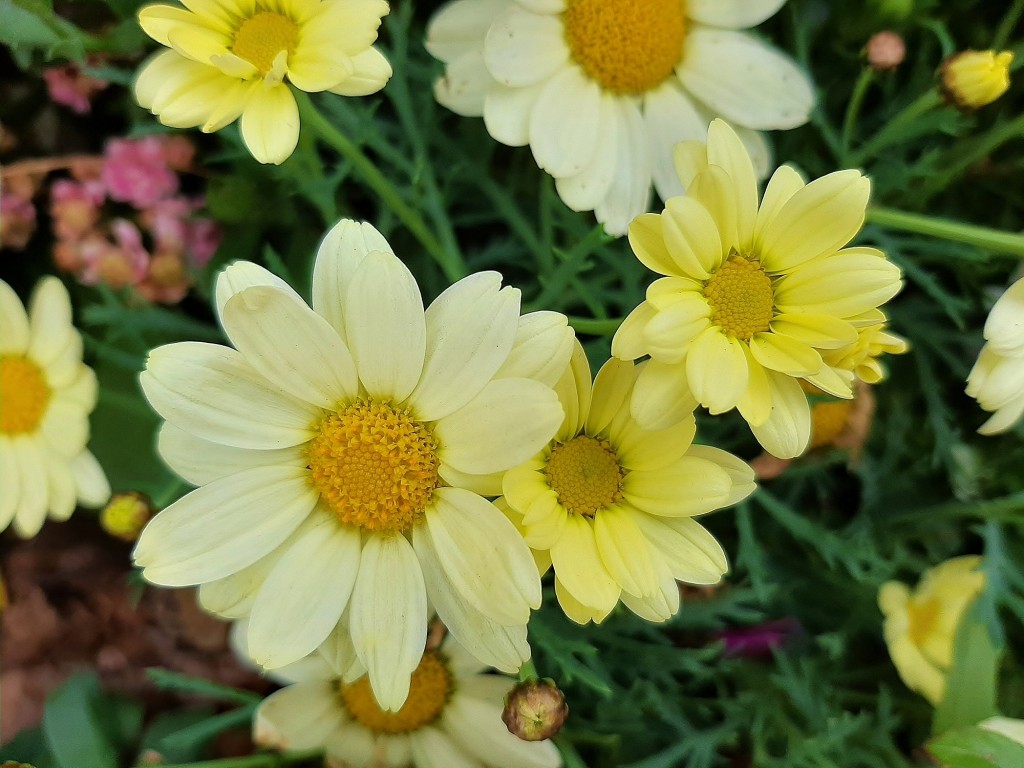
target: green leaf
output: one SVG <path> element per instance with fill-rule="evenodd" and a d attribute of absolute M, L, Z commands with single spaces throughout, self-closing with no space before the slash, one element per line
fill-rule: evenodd
<path fill-rule="evenodd" d="M 933 726 L 933 733 L 940 734 L 953 729 L 971 726 L 997 713 L 996 699 L 1000 650 L 993 641 L 990 632 L 979 616 L 980 606 L 977 600 L 964 616 L 955 640 L 953 665 L 947 676 L 945 697 L 936 710 Z"/>
<path fill-rule="evenodd" d="M 92 673 L 80 673 L 72 677 L 49 697 L 44 714 L 43 730 L 47 745 L 54 756 L 59 768 L 118 768 L 117 746 L 111 737 L 110 719 L 116 719 L 117 714 L 110 709 L 110 700 L 106 699 L 100 690 L 96 676 Z"/>
<path fill-rule="evenodd" d="M 53 756 L 47 747 L 41 727 L 21 731 L 11 740 L 0 747 L 0 761 L 10 761 L 30 764 L 36 768 L 53 768 L 56 764 Z"/>
<path fill-rule="evenodd" d="M 944 768 L 1011 768 L 1017 766 L 1024 766 L 1024 746 L 1005 736 L 975 727 L 955 730 L 945 733 L 928 743 L 927 748 L 930 754 L 940 761 Z"/>
<path fill-rule="evenodd" d="M 147 729 L 142 739 L 141 750 L 152 750 L 160 754 L 165 761 L 175 763 L 188 762 L 201 759 L 205 754 L 206 743 L 182 743 L 173 739 L 176 735 L 194 725 L 208 721 L 215 714 L 211 708 L 203 708 L 164 712 L 156 717 Z"/>
<path fill-rule="evenodd" d="M 56 16 L 51 5 L 43 0 L 0 0 L 0 18 L 4 19 L 0 27 L 0 42 L 9 46 L 17 55 L 19 65 L 27 66 L 30 52 L 35 49 L 40 49 L 48 60 L 59 57 L 83 60 L 85 53 L 85 33 L 69 22 Z"/>

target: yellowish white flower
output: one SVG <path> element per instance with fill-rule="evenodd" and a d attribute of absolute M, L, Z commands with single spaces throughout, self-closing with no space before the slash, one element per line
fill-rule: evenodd
<path fill-rule="evenodd" d="M 425 643 L 429 603 L 456 636 L 485 662 L 512 672 L 529 656 L 525 624 L 541 599 L 540 582 L 530 552 L 509 520 L 480 494 L 497 494 L 503 472 L 529 458 L 549 440 L 563 416 L 552 386 L 571 355 L 572 334 L 565 317 L 552 312 L 519 316 L 520 294 L 493 272 L 473 274 L 444 291 L 425 311 L 414 277 L 372 226 L 344 219 L 324 238 L 314 267 L 312 309 L 283 281 L 251 262 L 229 266 L 216 281 L 216 305 L 221 322 L 234 348 L 198 343 L 171 344 L 152 351 L 140 381 L 151 404 L 166 421 L 158 444 L 163 457 L 184 479 L 200 487 L 159 513 L 142 533 L 133 556 L 151 582 L 171 586 L 200 584 L 200 600 L 208 609 L 231 618 L 249 617 L 247 644 L 254 659 L 266 669 L 284 666 L 310 653 L 334 633 L 352 645 L 384 709 L 401 708 Z"/>
<path fill-rule="evenodd" d="M 967 394 L 977 399 L 982 409 L 995 412 L 977 431 L 985 436 L 1006 431 L 1016 424 L 1024 413 L 1024 277 L 1009 287 L 992 308 L 984 328 L 985 344 L 967 379 Z"/>
<path fill-rule="evenodd" d="M 102 506 L 110 496 L 110 486 L 101 467 L 86 447 L 89 439 L 89 416 L 97 402 L 97 380 L 92 370 L 82 362 L 82 338 L 72 324 L 72 309 L 67 291 L 57 277 L 45 277 L 36 285 L 27 311 L 10 285 L 0 279 L 0 475 L 0 531 L 10 527 L 22 538 L 34 537 L 48 517 L 60 521 L 69 519 L 78 504 L 93 507 Z"/>
<path fill-rule="evenodd" d="M 977 570 L 982 558 L 975 556 L 952 558 L 927 571 L 913 592 L 903 583 L 892 581 L 883 584 L 878 594 L 878 604 L 885 617 L 884 634 L 892 660 L 901 678 L 908 687 L 922 695 L 936 706 L 944 699 L 946 675 L 952 665 L 955 636 L 965 612 L 984 588 L 986 576 Z"/>
<path fill-rule="evenodd" d="M 551 442 L 530 461 L 505 474 L 503 485 L 507 513 L 521 530 L 527 543 L 543 557 L 539 565 L 553 564 L 556 596 L 565 613 L 575 622 L 602 621 L 620 600 L 638 615 L 653 621 L 665 621 L 679 609 L 678 580 L 695 584 L 716 584 L 729 567 L 721 545 L 693 517 L 739 502 L 755 489 L 752 469 L 733 455 L 712 447 L 693 444 L 696 426 L 692 411 L 658 432 L 642 429 L 630 414 L 630 400 L 638 370 L 631 361 L 608 360 L 591 386 L 590 367 L 578 342 L 569 369 L 555 387 L 567 416 Z"/>
<path fill-rule="evenodd" d="M 765 449 L 779 458 L 791 458 L 805 451 L 810 435 L 810 410 L 801 379 L 836 397 L 850 398 L 855 370 L 874 353 L 899 343 L 882 332 L 885 316 L 876 308 L 900 291 L 900 271 L 876 248 L 846 246 L 863 226 L 870 182 L 856 170 L 836 172 L 806 184 L 794 169 L 783 165 L 772 176 L 760 201 L 752 162 L 739 137 L 723 121 L 711 123 L 707 145 L 689 141 L 676 148 L 676 168 L 687 194 L 667 200 L 663 213 L 638 216 L 629 227 L 629 241 L 640 262 L 663 276 L 648 287 L 646 298 L 625 320 L 613 339 L 612 354 L 621 359 L 652 358 L 639 374 L 632 401 L 632 413 L 643 428 L 663 429 L 699 404 L 716 414 L 738 408 Z"/>
<path fill-rule="evenodd" d="M 482 674 L 486 669 L 449 636 L 440 649 L 423 651 L 412 677 L 409 697 L 401 709 L 392 713 L 378 706 L 366 677 L 345 680 L 321 657 L 313 657 L 293 674 L 294 683 L 272 694 L 259 705 L 255 716 L 253 732 L 257 745 L 285 750 L 325 750 L 328 766 L 353 768 L 556 768 L 562 764 L 557 751 L 550 742 L 525 742 L 510 734 L 501 719 L 504 697 L 514 682 L 505 676 Z"/>
<path fill-rule="evenodd" d="M 948 58 L 943 64 L 941 71 L 941 82 L 943 92 L 950 101 L 962 109 L 973 110 L 994 102 L 1008 90 L 1010 85 L 1009 69 L 1014 57 L 1011 51 L 996 52 L 992 50 L 982 51 L 969 50 L 958 53 Z"/>
<path fill-rule="evenodd" d="M 240 118 L 241 135 L 248 149 L 258 162 L 280 164 L 292 154 L 299 135 L 299 113 L 289 85 L 308 92 L 328 91 L 345 96 L 369 95 L 383 88 L 393 72 L 385 57 L 373 46 L 381 20 L 390 8 L 385 0 L 188 0 L 184 5 L 150 5 L 139 11 L 139 22 L 146 33 L 169 50 L 156 54 L 141 68 L 134 86 L 138 104 L 152 111 L 165 125 L 181 128 L 200 127 L 203 132 L 216 132 Z"/>
<path fill-rule="evenodd" d="M 647 210 L 652 182 L 663 200 L 683 191 L 672 171 L 672 147 L 679 141 L 706 138 L 708 123 L 718 115 L 731 121 L 756 159 L 761 176 L 768 174 L 770 152 L 760 131 L 793 128 L 806 122 L 815 99 L 812 83 L 790 59 L 743 30 L 761 23 L 779 10 L 786 0 L 644 0 L 454 0 L 433 17 L 427 31 L 426 49 L 446 64 L 445 74 L 435 86 L 437 101 L 463 116 L 482 116 L 492 138 L 511 146 L 530 146 L 538 166 L 554 177 L 561 199 L 575 211 L 593 210 L 609 234 L 623 235 L 631 218 Z"/>

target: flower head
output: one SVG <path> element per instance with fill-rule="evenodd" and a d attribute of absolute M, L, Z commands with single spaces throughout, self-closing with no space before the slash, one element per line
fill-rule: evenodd
<path fill-rule="evenodd" d="M 964 51 L 953 55 L 943 63 L 940 73 L 942 90 L 948 100 L 960 108 L 967 110 L 977 109 L 995 101 L 1008 90 L 1010 84 L 1009 69 L 1013 59 L 1013 53 L 1009 51 L 998 52 L 989 51 Z"/>
<path fill-rule="evenodd" d="M 991 435 L 1006 431 L 1019 421 L 1024 412 L 1024 277 L 1009 287 L 992 308 L 984 327 L 984 337 L 986 341 L 974 366 L 968 376 L 966 393 L 977 400 L 982 409 L 995 412 L 978 430 L 982 435 Z"/>
<path fill-rule="evenodd" d="M 0 531 L 10 526 L 23 538 L 32 537 L 40 530 L 47 516 L 60 522 L 69 518 L 78 504 L 95 507 L 103 505 L 111 491 L 102 469 L 86 447 L 89 436 L 89 415 L 96 405 L 97 385 L 93 371 L 82 363 L 82 339 L 71 323 L 71 306 L 67 291 L 58 279 L 46 276 L 36 286 L 27 312 L 8 283 L 0 281 L 0 412 Z"/>
<path fill-rule="evenodd" d="M 53 102 L 67 107 L 77 114 L 88 114 L 91 110 L 91 101 L 100 92 L 107 88 L 109 83 L 104 80 L 92 77 L 84 73 L 78 64 L 70 63 L 63 65 L 44 69 L 42 74 L 50 97 Z M 95 65 L 104 62 L 94 57 L 89 63 Z"/>
<path fill-rule="evenodd" d="M 104 162 L 101 178 L 110 199 L 120 202 L 126 202 L 139 209 L 148 207 L 175 194 L 179 186 L 179 176 L 168 165 L 165 157 L 163 136 L 148 136 L 140 139 L 113 139 L 108 142 L 104 154 Z"/>
<path fill-rule="evenodd" d="M 527 463 L 505 474 L 503 485 L 505 505 L 530 546 L 549 558 L 554 567 L 556 597 L 569 618 L 580 623 L 603 620 L 619 600 L 641 617 L 660 622 L 675 614 L 680 604 L 676 580 L 698 584 L 716 584 L 728 568 L 721 546 L 693 517 L 739 502 L 754 489 L 753 472 L 744 462 L 721 450 L 692 444 L 696 424 L 690 411 L 661 431 L 644 430 L 630 415 L 630 399 L 639 370 L 632 363 L 612 359 L 603 366 L 592 387 L 586 356 L 578 343 L 569 369 L 555 387 L 567 416 L 552 441 Z"/>
<path fill-rule="evenodd" d="M 737 135 L 723 121 L 714 121 L 706 147 L 694 141 L 678 146 L 675 164 L 687 194 L 669 199 L 662 214 L 643 214 L 630 225 L 629 241 L 640 261 L 663 277 L 649 286 L 646 299 L 626 319 L 613 338 L 612 354 L 626 360 L 651 355 L 634 388 L 632 411 L 642 427 L 660 430 L 698 403 L 715 414 L 738 408 L 765 449 L 781 458 L 792 458 L 806 449 L 810 433 L 809 402 L 798 381 L 802 379 L 835 396 L 848 398 L 860 363 L 896 341 L 879 334 L 886 317 L 876 308 L 900 291 L 900 270 L 875 248 L 845 248 L 863 224 L 870 184 L 857 170 L 841 171 L 807 183 L 788 165 L 777 169 L 759 202 L 752 162 Z"/>
<path fill-rule="evenodd" d="M 456 765 L 474 768 L 516 766 L 520 768 L 556 768 L 562 763 L 552 743 L 527 743 L 510 734 L 501 720 L 503 698 L 515 682 L 511 678 L 482 673 L 486 670 L 450 637 L 438 650 L 420 651 L 406 703 L 397 712 L 385 711 L 377 704 L 366 676 L 355 679 L 340 675 L 322 656 L 311 658 L 292 676 L 295 682 L 266 698 L 257 709 L 253 727 L 254 740 L 258 745 L 283 749 L 324 749 L 330 766 L 398 768 L 429 768 L 442 765 Z"/>
<path fill-rule="evenodd" d="M 709 120 L 720 115 L 731 121 L 755 156 L 762 176 L 769 170 L 768 148 L 758 130 L 794 128 L 806 122 L 814 102 L 813 85 L 791 60 L 742 30 L 757 25 L 774 14 L 785 0 L 751 0 L 741 3 L 712 0 L 553 0 L 541 3 L 528 0 L 457 0 L 444 7 L 429 24 L 426 47 L 447 65 L 445 75 L 435 86 L 437 101 L 463 116 L 482 116 L 490 134 L 505 145 L 530 147 L 539 166 L 555 178 L 560 197 L 572 210 L 593 210 L 610 234 L 622 235 L 633 217 L 647 209 L 652 182 L 664 200 L 682 191 L 672 171 L 672 148 L 678 141 L 706 138 Z"/>
<path fill-rule="evenodd" d="M 187 3 L 187 9 L 174 5 L 151 5 L 140 10 L 139 21 L 146 33 L 169 49 L 152 57 L 138 74 L 134 91 L 140 105 L 151 110 L 165 125 L 184 128 L 199 126 L 204 132 L 214 132 L 241 118 L 241 134 L 248 149 L 259 162 L 279 164 L 290 156 L 297 142 L 299 127 L 298 108 L 288 84 L 307 92 L 329 91 L 348 96 L 366 95 L 380 90 L 391 76 L 391 67 L 374 45 L 381 18 L 389 12 L 386 0 L 308 0 L 292 3 L 269 0 L 208 0 Z"/>
<path fill-rule="evenodd" d="M 215 303 L 233 348 L 197 343 L 172 344 L 153 350 L 140 382 L 151 404 L 166 420 L 158 447 L 169 465 L 198 488 L 157 515 L 142 534 L 133 556 L 151 582 L 171 586 L 201 584 L 200 599 L 208 609 L 232 618 L 249 617 L 248 649 L 261 667 L 277 668 L 303 657 L 336 632 L 352 643 L 380 704 L 389 711 L 402 707 L 426 637 L 428 602 L 460 641 L 489 664 L 512 672 L 530 655 L 525 638 L 530 609 L 540 605 L 540 583 L 531 554 L 512 524 L 483 495 L 498 495 L 502 472 L 528 459 L 550 439 L 563 415 L 551 386 L 569 360 L 572 335 L 565 317 L 551 312 L 519 317 L 519 293 L 493 272 L 473 274 L 446 290 L 424 311 L 414 278 L 373 226 L 344 220 L 325 237 L 314 268 L 312 309 L 282 280 L 250 262 L 237 262 L 218 276 Z"/>
<path fill-rule="evenodd" d="M 927 571 L 913 592 L 903 583 L 892 581 L 883 584 L 878 594 L 878 604 L 885 617 L 884 632 L 890 655 L 901 678 L 908 687 L 920 693 L 934 705 L 942 701 L 945 691 L 945 677 L 953 661 L 953 647 L 957 630 L 967 609 L 984 588 L 985 575 L 976 569 L 981 562 L 981 557 L 966 556 L 951 559 Z"/>

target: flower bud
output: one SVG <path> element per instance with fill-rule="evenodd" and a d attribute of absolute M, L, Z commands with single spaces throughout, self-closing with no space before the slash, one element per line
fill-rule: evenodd
<path fill-rule="evenodd" d="M 993 102 L 1008 90 L 1010 84 L 1009 75 L 1009 68 L 1013 58 L 1013 52 L 975 51 L 968 50 L 958 53 L 946 59 L 940 70 L 942 92 L 948 101 L 963 110 L 977 109 Z"/>
<path fill-rule="evenodd" d="M 865 48 L 865 53 L 869 66 L 877 72 L 887 72 L 896 70 L 904 60 L 906 55 L 906 48 L 903 38 L 895 32 L 888 30 L 876 32 L 869 40 Z"/>
<path fill-rule="evenodd" d="M 152 515 L 154 510 L 149 500 L 145 495 L 135 492 L 126 492 L 114 495 L 100 514 L 100 523 L 103 530 L 114 537 L 130 543 L 135 541 L 146 523 Z"/>
<path fill-rule="evenodd" d="M 564 695 L 551 679 L 533 679 L 516 684 L 506 696 L 502 718 L 510 733 L 525 741 L 538 741 L 551 738 L 559 732 L 568 716 L 569 712 Z"/>

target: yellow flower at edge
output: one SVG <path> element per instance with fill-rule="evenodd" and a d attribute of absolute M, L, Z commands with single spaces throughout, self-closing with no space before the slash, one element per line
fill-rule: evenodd
<path fill-rule="evenodd" d="M 922 695 L 936 706 L 944 698 L 946 674 L 952 665 L 955 636 L 964 615 L 971 604 L 984 588 L 986 576 L 977 569 L 981 562 L 979 556 L 965 556 L 951 559 L 927 571 L 913 591 L 901 582 L 891 581 L 882 585 L 878 595 L 879 607 L 885 617 L 883 629 L 891 658 L 905 684 Z"/>
<path fill-rule="evenodd" d="M 247 148 L 258 162 L 280 164 L 293 153 L 299 134 L 298 108 L 288 84 L 307 92 L 329 91 L 346 96 L 363 96 L 381 90 L 393 72 L 385 57 L 373 46 L 381 20 L 390 8 L 385 0 L 188 0 L 185 8 L 175 5 L 149 5 L 139 11 L 139 23 L 147 34 L 169 50 L 156 54 L 143 65 L 134 84 L 137 102 L 155 114 L 164 125 L 181 128 L 200 127 L 205 133 L 220 130 L 240 117 L 241 134 Z"/>
<path fill-rule="evenodd" d="M 969 396 L 976 398 L 983 409 L 994 413 L 977 431 L 984 435 L 991 435 L 1006 431 L 1019 421 L 1024 413 L 1024 277 L 1009 287 L 992 308 L 984 326 L 984 337 L 986 341 L 968 377 L 966 391 Z"/>
<path fill-rule="evenodd" d="M 630 397 L 640 366 L 612 358 L 603 366 L 592 385 L 586 354 L 577 342 L 570 368 L 555 387 L 567 417 L 552 441 L 527 463 L 504 474 L 504 508 L 535 553 L 542 571 L 550 561 L 554 568 L 556 597 L 568 617 L 578 623 L 601 622 L 620 600 L 642 618 L 664 622 L 679 609 L 678 580 L 694 584 L 717 584 L 728 568 L 724 551 L 714 537 L 693 518 L 739 502 L 755 489 L 753 470 L 740 459 L 711 446 L 693 445 L 696 424 L 692 412 L 661 431 L 643 430 L 630 415 Z"/>
<path fill-rule="evenodd" d="M 72 310 L 67 290 L 56 277 L 45 277 L 36 284 L 27 312 L 13 289 L 0 279 L 0 469 L 0 532 L 10 526 L 22 538 L 34 537 L 48 517 L 60 521 L 69 519 L 78 503 L 94 508 L 103 505 L 110 496 L 110 487 L 102 468 L 87 447 L 90 432 L 89 417 L 97 402 L 97 380 L 92 370 L 82 362 L 82 338 L 72 324 Z"/>
<path fill-rule="evenodd" d="M 996 52 L 992 50 L 985 51 L 965 51 L 952 55 L 943 63 L 940 74 L 942 90 L 948 100 L 962 109 L 968 110 L 980 108 L 994 102 L 1008 90 L 1010 85 L 1009 69 L 1014 57 L 1011 51 Z"/>
<path fill-rule="evenodd" d="M 625 361 L 648 355 L 652 358 L 640 373 L 633 394 L 632 413 L 642 427 L 661 430 L 700 403 L 714 415 L 737 408 L 765 449 L 779 458 L 792 458 L 805 451 L 810 435 L 810 408 L 799 382 L 803 380 L 836 397 L 849 398 L 855 373 L 825 359 L 848 350 L 864 348 L 849 359 L 857 364 L 890 345 L 888 337 L 864 337 L 861 330 L 882 325 L 886 317 L 876 308 L 901 290 L 900 271 L 878 248 L 846 247 L 863 225 L 870 182 L 856 170 L 839 171 L 806 184 L 794 169 L 783 165 L 772 176 L 760 201 L 751 158 L 732 128 L 718 119 L 710 125 L 708 143 L 686 142 L 676 148 L 676 168 L 687 194 L 667 200 L 663 213 L 638 216 L 629 227 L 629 241 L 639 261 L 662 276 L 649 286 L 645 300 L 626 319 L 613 337 L 612 355 Z"/>

